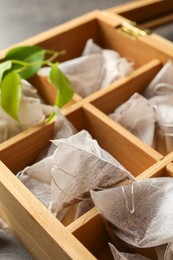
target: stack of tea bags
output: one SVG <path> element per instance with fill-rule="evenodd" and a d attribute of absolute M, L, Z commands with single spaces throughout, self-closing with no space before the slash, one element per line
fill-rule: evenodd
<path fill-rule="evenodd" d="M 76 134 L 74 129 L 67 120 L 60 113 L 57 119 L 57 125 L 59 125 L 59 129 L 57 132 L 56 139 L 52 140 L 52 144 L 46 154 L 47 156 L 42 159 L 31 166 L 26 167 L 24 170 L 18 173 L 18 177 L 31 191 L 58 219 L 62 220 L 72 205 L 76 204 L 76 218 L 83 214 L 88 210 L 93 207 L 93 203 L 90 197 L 90 189 L 104 189 L 125 180 L 131 180 L 135 181 L 134 177 L 114 158 L 110 154 L 103 150 L 87 131 L 83 130 Z M 66 133 L 65 138 L 62 138 L 62 133 Z"/>
<path fill-rule="evenodd" d="M 91 191 L 91 195 L 96 207 L 105 220 L 106 222 L 106 227 L 113 241 L 118 237 L 123 243 L 126 252 L 128 252 L 129 248 L 133 248 L 134 253 L 136 248 L 145 248 L 156 247 L 156 251 L 158 254 L 158 259 L 164 259 L 159 256 L 161 251 L 158 246 L 162 246 L 162 256 L 165 255 L 165 260 L 172 259 L 173 253 L 172 245 L 173 237 L 173 207 L 172 203 L 173 195 L 173 178 L 168 178 L 152 178 L 117 187 L 101 191 Z M 120 253 L 111 246 L 114 255 L 120 256 L 114 259 L 148 259 L 138 257 L 134 258 L 131 256 L 125 255 Z M 165 244 L 169 244 L 167 249 Z"/>
<path fill-rule="evenodd" d="M 37 91 L 30 83 L 25 80 L 22 80 L 22 85 L 23 93 L 21 102 L 19 110 L 19 119 L 20 123 L 15 120 L 11 117 L 1 108 L 0 109 L 0 143 L 12 137 L 26 129 L 32 126 L 42 123 L 48 115 L 52 112 L 53 108 L 54 107 L 43 104 L 43 100 L 41 98 L 37 93 Z"/>
<path fill-rule="evenodd" d="M 15 237 L 9 232 L 8 227 L 0 218 L 0 259 L 5 260 L 26 260 L 33 259 L 28 253 L 19 243 Z"/>
<path fill-rule="evenodd" d="M 109 115 L 114 120 L 118 122 L 139 138 L 144 142 L 162 152 L 159 147 L 159 137 L 163 139 L 163 144 L 166 148 L 166 154 L 173 150 L 173 76 L 173 65 L 171 61 L 168 61 L 159 72 L 144 91 L 144 97 L 140 94 L 136 93 L 131 97 L 123 104 L 116 108 L 114 112 Z"/>
<path fill-rule="evenodd" d="M 77 93 L 83 97 L 85 97 L 91 94 L 100 89 L 105 87 L 119 79 L 129 74 L 133 69 L 133 63 L 128 61 L 126 58 L 120 56 L 118 52 L 111 50 L 103 49 L 94 43 L 92 39 L 89 39 L 86 44 L 81 57 L 76 58 L 62 63 L 58 65 L 61 70 L 66 74 L 70 81 L 76 93 Z M 48 77 L 50 71 L 50 67 L 44 67 L 39 70 L 38 75 Z"/>

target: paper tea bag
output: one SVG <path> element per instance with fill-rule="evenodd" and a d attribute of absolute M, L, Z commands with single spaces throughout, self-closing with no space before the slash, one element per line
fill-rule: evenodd
<path fill-rule="evenodd" d="M 70 81 L 76 93 L 77 93 L 83 97 L 85 97 L 104 87 L 105 87 L 130 73 L 133 69 L 133 63 L 129 62 L 124 58 L 119 55 L 116 51 L 103 49 L 94 43 L 92 39 L 89 39 L 86 44 L 81 57 L 76 58 L 62 63 L 58 65 L 61 70 L 66 74 Z M 44 67 L 39 70 L 38 75 L 48 77 L 50 71 L 50 67 Z"/>
<path fill-rule="evenodd" d="M 37 93 L 37 91 L 30 83 L 25 80 L 22 80 L 23 94 L 19 109 L 19 119 L 20 123 L 19 123 L 10 116 L 1 108 L 0 109 L 0 142 L 2 142 L 12 137 L 30 127 L 39 124 L 43 122 L 48 115 L 52 112 L 53 108 L 52 106 L 49 106 L 42 103 L 41 104 L 42 100 Z"/>
<path fill-rule="evenodd" d="M 56 146 L 52 143 L 45 151 L 41 153 L 41 155 L 37 157 L 37 162 L 34 164 L 25 168 L 25 169 L 18 173 L 17 176 L 23 183 L 37 198 L 39 200 L 48 208 L 51 200 L 51 179 L 52 161 L 51 156 L 56 148 Z M 54 130 L 54 134 L 56 139 L 59 138 L 71 136 L 72 134 L 76 132 L 76 130 L 72 124 L 61 114 L 60 110 L 57 109 L 57 118 L 55 124 Z"/>
<path fill-rule="evenodd" d="M 166 146 L 167 150 L 168 153 L 172 151 L 173 149 L 173 94 L 171 95 L 157 96 L 150 99 L 149 100 L 150 105 L 154 107 L 155 109 L 156 118 L 159 129 L 162 132 L 165 137 Z"/>
<path fill-rule="evenodd" d="M 56 108 L 53 109 L 56 110 L 56 120 L 54 126 L 54 132 L 53 139 L 57 139 L 66 138 L 71 136 L 77 133 L 77 131 L 70 121 L 65 117 L 62 115 L 60 109 Z M 48 157 L 52 155 L 57 147 L 56 146 L 53 142 L 50 142 L 50 145 L 42 151 L 40 155 L 37 157 L 36 161 L 38 161 L 46 157 Z"/>
<path fill-rule="evenodd" d="M 55 140 L 54 142 L 57 146 L 56 150 L 52 157 L 52 162 L 53 166 L 52 171 L 52 196 L 51 211 L 55 214 L 62 210 L 64 207 L 68 206 L 72 203 L 77 199 L 81 200 L 85 197 L 88 197 L 90 189 L 105 188 L 113 185 L 126 179 L 130 179 L 134 180 L 134 177 L 115 159 L 98 145 L 97 141 L 92 139 L 91 135 L 86 131 L 84 130 L 73 136 L 66 139 Z"/>
<path fill-rule="evenodd" d="M 142 181 L 133 183 L 128 185 L 96 192 L 91 190 L 91 195 L 96 207 L 107 222 L 112 224 L 114 228 L 108 230 L 113 234 L 114 234 L 127 243 L 133 246 L 144 248 L 157 246 L 168 243 L 173 237 L 173 208 L 172 204 L 173 194 L 173 178 L 153 178 Z"/>
<path fill-rule="evenodd" d="M 18 260 L 33 259 L 25 249 L 21 246 L 17 240 L 9 231 L 6 224 L 0 219 L 0 259 L 5 260 L 12 260 L 10 259 Z M 3 222 L 3 226 L 1 225 Z"/>
<path fill-rule="evenodd" d="M 17 177 L 35 196 L 46 208 L 50 208 L 49 207 L 51 200 L 51 187 L 49 182 L 50 182 L 51 177 L 49 176 L 50 170 L 49 170 L 51 161 L 47 158 L 37 163 L 32 166 L 25 168 L 22 172 L 18 173 Z"/>
<path fill-rule="evenodd" d="M 166 63 L 154 78 L 145 90 L 144 92 L 144 96 L 148 98 L 150 98 L 159 95 L 166 95 L 173 94 L 173 76 L 172 78 L 173 72 L 173 64 L 171 60 Z"/>
<path fill-rule="evenodd" d="M 152 260 L 150 259 L 145 257 L 137 254 L 131 254 L 123 252 L 120 253 L 110 242 L 109 244 L 110 248 L 113 256 L 115 260 Z"/>
<path fill-rule="evenodd" d="M 137 93 L 135 93 L 124 103 L 114 110 L 114 112 L 109 115 L 111 118 L 123 126 L 132 133 L 140 139 L 145 143 L 153 147 L 154 145 L 154 141 L 155 119 L 155 115 L 154 110 L 149 104 L 148 100 L 144 98 L 144 97 Z"/>

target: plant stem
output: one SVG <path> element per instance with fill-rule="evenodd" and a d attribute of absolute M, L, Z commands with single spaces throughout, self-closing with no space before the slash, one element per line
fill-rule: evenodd
<path fill-rule="evenodd" d="M 49 53 L 53 55 L 48 59 L 41 62 L 34 62 L 30 63 L 18 60 L 12 60 L 10 61 L 14 64 L 17 64 L 23 66 L 25 67 L 23 68 L 34 66 L 40 64 L 40 65 L 44 65 L 48 64 L 47 65 L 51 64 L 52 66 L 51 62 L 60 55 L 62 55 L 66 52 L 65 51 L 57 52 L 49 50 L 46 50 L 46 53 Z M 21 69 L 23 69 L 22 67 Z"/>

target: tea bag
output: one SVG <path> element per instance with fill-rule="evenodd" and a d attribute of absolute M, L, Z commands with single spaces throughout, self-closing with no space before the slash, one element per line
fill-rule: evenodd
<path fill-rule="evenodd" d="M 173 72 L 173 64 L 171 60 L 169 60 L 162 68 L 150 83 L 147 87 L 144 92 L 144 96 L 148 98 L 150 98 L 159 95 L 166 95 L 173 94 L 173 76 L 172 78 Z"/>
<path fill-rule="evenodd" d="M 30 83 L 25 80 L 22 80 L 22 87 L 23 94 L 20 105 L 19 110 L 19 119 L 20 123 L 15 120 L 5 112 L 2 108 L 1 106 L 0 111 L 0 142 L 2 142 L 14 136 L 28 128 L 35 125 L 42 123 L 48 115 L 52 112 L 53 108 L 52 106 L 49 106 L 42 103 L 41 104 L 42 100 L 37 93 L 37 91 Z"/>
<path fill-rule="evenodd" d="M 128 244 L 137 247 L 144 248 L 158 246 L 167 243 L 173 239 L 173 206 L 172 202 L 173 196 L 173 178 L 153 178 L 138 182 L 127 185 L 96 192 L 91 190 L 91 196 L 97 208 L 105 220 L 113 226 L 109 231 L 117 236 Z"/>
<path fill-rule="evenodd" d="M 22 171 L 18 173 L 17 177 L 24 176 L 26 175 L 41 181 L 41 182 L 46 183 L 50 185 L 51 183 L 51 169 L 52 167 L 51 156 L 47 157 L 46 157 L 43 159 L 30 166 L 28 166 L 22 170 Z"/>
<path fill-rule="evenodd" d="M 83 97 L 85 97 L 104 87 L 105 87 L 119 79 L 129 74 L 133 69 L 133 63 L 129 62 L 124 58 L 120 56 L 120 54 L 115 51 L 111 50 L 103 49 L 94 43 L 92 39 L 89 39 L 86 44 L 81 57 L 76 58 L 62 63 L 58 65 L 61 70 L 66 74 L 70 81 L 76 93 L 77 93 Z M 48 77 L 50 71 L 50 67 L 44 67 L 39 70 L 38 75 Z"/>
<path fill-rule="evenodd" d="M 147 99 L 144 98 L 144 97 L 137 93 L 135 93 L 124 103 L 114 110 L 114 112 L 109 115 L 111 118 L 123 126 L 132 133 L 140 139 L 145 143 L 153 147 L 154 145 L 154 141 L 155 119 L 155 115 L 154 110 L 150 105 Z"/>
<path fill-rule="evenodd" d="M 53 139 L 57 139 L 66 138 L 71 136 L 77 133 L 77 131 L 76 129 L 68 119 L 62 115 L 60 109 L 56 108 L 53 109 L 56 111 L 56 120 L 54 126 L 54 132 Z M 56 145 L 52 142 L 50 142 L 50 145 L 42 151 L 40 155 L 37 157 L 36 161 L 43 159 L 43 158 L 51 156 L 54 152 L 56 148 Z"/>
<path fill-rule="evenodd" d="M 171 95 L 169 95 L 157 96 L 150 99 L 149 100 L 150 105 L 154 107 L 155 109 L 156 118 L 158 127 L 159 129 L 157 130 L 161 131 L 165 138 L 167 153 L 171 152 L 173 149 L 173 94 Z"/>
<path fill-rule="evenodd" d="M 21 246 L 17 240 L 10 232 L 7 227 L 8 227 L 0 218 L 0 259 L 7 260 L 18 260 L 33 259 L 25 249 Z"/>
<path fill-rule="evenodd" d="M 84 130 L 71 137 L 64 139 L 57 140 L 53 141 L 57 148 L 52 157 L 52 162 L 53 166 L 52 171 L 52 193 L 51 212 L 55 214 L 61 211 L 65 207 L 67 207 L 71 204 L 76 200 L 88 199 L 90 189 L 105 188 L 116 184 L 124 180 L 129 179 L 135 180 L 133 176 L 114 158 L 99 146 L 96 140 L 93 140 L 89 133 Z"/>
<path fill-rule="evenodd" d="M 113 256 L 115 260 L 152 260 L 150 259 L 145 257 L 137 254 L 131 254 L 123 252 L 120 253 L 110 242 L 109 244 L 110 248 Z"/>
<path fill-rule="evenodd" d="M 21 172 L 17 174 L 18 179 L 24 184 L 46 208 L 48 208 L 50 204 L 51 198 L 51 190 L 50 183 L 48 183 L 50 177 L 48 172 L 44 168 L 45 165 L 48 170 L 48 160 L 44 159 L 40 162 L 35 164 L 34 166 L 28 167 Z M 47 163 L 44 162 L 47 161 Z M 41 171 L 42 168 L 42 173 Z M 39 163 L 39 167 L 38 165 Z"/>
<path fill-rule="evenodd" d="M 25 168 L 25 169 L 18 173 L 17 176 L 20 180 L 43 204 L 44 205 L 48 208 L 51 200 L 51 179 L 52 161 L 51 157 L 56 147 L 52 142 L 49 147 L 40 154 L 37 158 L 37 162 L 34 164 Z M 57 109 L 57 118 L 55 123 L 54 132 L 55 138 L 59 138 L 71 136 L 72 134 L 76 132 L 76 130 L 72 124 L 61 114 L 60 110 Z"/>

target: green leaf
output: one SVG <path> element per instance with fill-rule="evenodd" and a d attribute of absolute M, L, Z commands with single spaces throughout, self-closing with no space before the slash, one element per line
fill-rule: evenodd
<path fill-rule="evenodd" d="M 53 64 L 51 68 L 50 75 L 50 80 L 53 85 L 58 89 L 58 93 L 56 98 L 55 105 L 56 105 L 61 108 L 64 105 L 69 102 L 72 98 L 74 91 L 72 88 L 70 83 L 68 79 L 64 74 L 58 67 L 57 64 Z"/>
<path fill-rule="evenodd" d="M 46 121 L 48 123 L 53 119 L 56 114 L 57 113 L 53 110 L 51 114 L 49 116 Z"/>
<path fill-rule="evenodd" d="M 42 63 L 45 57 L 45 50 L 38 46 L 23 46 L 15 48 L 14 48 L 9 51 L 5 57 L 4 60 L 15 60 L 22 61 L 27 63 L 31 63 L 31 66 L 27 67 L 19 73 L 21 77 L 21 78 L 28 79 L 33 76 L 35 75 L 35 74 L 39 69 L 42 65 Z M 13 64 L 12 69 L 12 71 L 23 67 L 23 65 L 17 64 Z"/>
<path fill-rule="evenodd" d="M 10 69 L 12 65 L 11 61 L 7 61 L 0 63 L 0 83 L 1 85 L 3 75 L 5 71 L 6 71 Z"/>
<path fill-rule="evenodd" d="M 5 76 L 2 82 L 1 89 L 1 104 L 3 109 L 12 117 L 18 121 L 19 121 L 18 115 L 19 109 L 22 93 L 22 84 L 20 76 L 14 71 Z"/>

